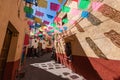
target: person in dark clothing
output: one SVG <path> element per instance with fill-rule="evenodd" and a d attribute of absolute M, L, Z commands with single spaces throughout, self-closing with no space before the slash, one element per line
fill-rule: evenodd
<path fill-rule="evenodd" d="M 34 50 L 33 45 L 30 49 L 29 53 L 30 52 L 29 54 L 31 55 L 28 57 L 34 57 Z"/>
<path fill-rule="evenodd" d="M 67 42 L 65 46 L 65 51 L 68 59 L 71 60 L 72 60 L 72 55 L 71 46 L 71 42 Z"/>
<path fill-rule="evenodd" d="M 39 56 L 38 53 L 39 55 L 38 50 L 38 43 L 36 39 L 33 47 L 34 47 L 34 57 L 39 57 Z"/>
<path fill-rule="evenodd" d="M 42 43 L 39 42 L 38 45 L 38 52 L 41 57 L 43 55 L 42 50 Z"/>
<path fill-rule="evenodd" d="M 54 47 L 53 46 L 52 51 L 51 58 L 55 60 L 56 61 L 57 61 L 56 54 L 56 52 L 54 51 L 56 51 Z"/>

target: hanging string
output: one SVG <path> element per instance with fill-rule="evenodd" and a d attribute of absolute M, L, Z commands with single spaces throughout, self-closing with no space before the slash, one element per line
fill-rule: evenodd
<path fill-rule="evenodd" d="M 75 25 L 81 22 L 84 18 L 79 17 L 81 18 L 77 19 L 75 24 L 70 25 L 69 31 L 70 30 L 73 28 L 74 28 Z M 89 7 L 88 12 L 92 12 L 92 6 L 90 6 L 90 9 Z M 96 2 L 103 2 L 105 0 L 99 0 Z"/>

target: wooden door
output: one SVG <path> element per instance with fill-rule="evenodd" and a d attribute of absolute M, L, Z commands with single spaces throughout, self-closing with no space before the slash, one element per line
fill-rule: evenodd
<path fill-rule="evenodd" d="M 3 74 L 5 67 L 8 55 L 10 45 L 12 36 L 12 33 L 13 35 L 12 31 L 11 31 L 8 29 L 7 29 L 4 41 L 2 49 L 0 56 L 0 80 L 2 80 Z"/>

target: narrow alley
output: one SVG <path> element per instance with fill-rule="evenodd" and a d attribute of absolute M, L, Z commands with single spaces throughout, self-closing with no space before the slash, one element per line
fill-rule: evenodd
<path fill-rule="evenodd" d="M 0 0 L 0 80 L 120 80 L 120 22 L 120 0 Z"/>
<path fill-rule="evenodd" d="M 24 77 L 21 77 L 20 80 L 85 80 L 83 76 L 79 76 L 79 75 L 73 72 L 69 69 L 63 65 L 59 64 L 61 63 L 57 63 L 51 58 L 51 54 L 48 54 L 48 53 L 44 55 L 39 58 L 28 58 L 26 59 L 26 63 L 24 68 L 22 72 L 22 73 L 26 72 L 25 73 Z M 16 79 L 19 80 L 19 78 Z"/>

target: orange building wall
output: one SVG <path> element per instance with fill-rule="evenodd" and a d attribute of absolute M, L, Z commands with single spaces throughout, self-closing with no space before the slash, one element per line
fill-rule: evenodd
<path fill-rule="evenodd" d="M 9 21 L 17 30 L 19 32 L 18 41 L 14 41 L 14 39 L 17 40 L 14 38 L 13 37 L 11 43 L 14 43 L 11 45 L 16 45 L 16 47 L 11 47 L 10 45 L 10 50 L 8 54 L 8 57 L 4 75 L 5 76 L 4 80 L 16 80 L 14 79 L 15 77 L 15 72 L 19 66 L 19 63 L 22 52 L 24 37 L 26 32 L 28 32 L 28 25 L 26 24 L 27 22 L 26 23 L 27 19 L 26 20 L 25 16 L 23 9 L 24 5 L 23 1 L 20 7 L 20 18 L 18 18 L 18 8 L 20 4 L 20 1 L 22 0 L 0 0 L 0 53 L 1 55 L 1 51 L 5 36 L 6 31 L 8 24 Z"/>

